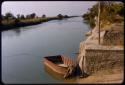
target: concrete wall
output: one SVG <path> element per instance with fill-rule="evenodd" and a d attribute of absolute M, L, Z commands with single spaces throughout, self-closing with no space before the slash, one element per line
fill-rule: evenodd
<path fill-rule="evenodd" d="M 124 50 L 122 49 L 117 49 L 119 50 L 115 49 L 103 49 L 105 48 L 101 49 L 95 48 L 96 49 L 91 49 L 89 48 L 88 50 L 84 43 L 79 44 L 81 45 L 80 48 L 80 54 L 78 56 L 79 60 L 81 58 L 79 57 L 84 57 L 84 58 L 86 61 L 86 63 L 82 63 L 86 65 L 83 65 L 83 66 L 87 65 L 85 66 L 87 67 L 83 69 L 87 71 L 84 72 L 88 72 L 86 73 L 91 74 L 100 70 L 115 68 L 119 67 L 124 66 Z"/>
<path fill-rule="evenodd" d="M 120 66 L 124 66 L 124 54 L 123 50 L 86 50 L 86 54 L 85 55 L 87 64 L 88 68 L 87 66 L 89 73 L 91 73 L 95 72 L 99 70 L 102 70 L 110 68 L 116 68 Z"/>

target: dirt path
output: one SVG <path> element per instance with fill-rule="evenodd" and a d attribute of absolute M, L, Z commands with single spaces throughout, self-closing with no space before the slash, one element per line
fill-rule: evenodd
<path fill-rule="evenodd" d="M 94 83 L 122 83 L 124 78 L 124 74 L 123 70 L 119 69 L 110 69 L 108 70 L 104 70 L 96 73 L 86 78 L 77 79 L 77 83 L 84 83 L 82 84 L 87 83 L 91 83 L 89 84 Z"/>

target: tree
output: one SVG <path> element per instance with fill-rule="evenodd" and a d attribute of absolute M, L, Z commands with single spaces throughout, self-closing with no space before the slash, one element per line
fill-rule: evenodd
<path fill-rule="evenodd" d="M 103 25 L 107 23 L 111 23 L 115 22 L 115 19 L 117 15 L 119 15 L 123 17 L 124 15 L 124 5 L 125 4 L 116 2 L 110 1 L 100 1 L 100 15 L 101 27 L 105 26 Z M 89 22 L 90 22 L 90 25 L 93 26 L 94 26 L 94 22 L 95 24 L 94 20 L 95 16 L 99 16 L 97 15 L 98 13 L 98 3 L 96 4 L 91 8 L 88 10 L 88 12 L 83 15 L 83 18 Z"/>
<path fill-rule="evenodd" d="M 19 19 L 15 19 L 15 23 L 17 26 L 20 21 Z"/>
<path fill-rule="evenodd" d="M 25 19 L 24 15 L 21 15 L 20 19 L 21 17 L 21 19 Z"/>
<path fill-rule="evenodd" d="M 17 14 L 17 18 L 20 19 L 20 14 Z"/>
<path fill-rule="evenodd" d="M 62 19 L 63 17 L 63 15 L 61 14 L 56 15 L 60 18 L 58 19 Z"/>
<path fill-rule="evenodd" d="M 30 15 L 26 15 L 26 18 L 29 19 L 30 19 Z"/>
<path fill-rule="evenodd" d="M 5 18 L 5 16 L 4 15 L 0 15 L 2 16 L 1 19 L 4 20 Z"/>
<path fill-rule="evenodd" d="M 42 18 L 46 18 L 46 15 L 44 14 L 43 13 Z"/>
<path fill-rule="evenodd" d="M 9 12 L 5 14 L 5 19 L 11 19 L 15 18 L 13 14 Z"/>
<path fill-rule="evenodd" d="M 68 15 L 64 15 L 64 18 L 69 18 L 69 16 Z"/>
<path fill-rule="evenodd" d="M 31 19 L 32 18 L 35 18 L 37 16 L 35 15 L 37 14 L 34 13 L 30 14 Z"/>

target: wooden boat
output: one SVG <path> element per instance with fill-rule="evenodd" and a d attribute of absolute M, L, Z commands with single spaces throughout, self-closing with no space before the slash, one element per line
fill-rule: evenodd
<path fill-rule="evenodd" d="M 55 55 L 57 56 L 50 56 L 44 57 L 44 65 L 49 68 L 53 71 L 63 76 L 67 73 L 68 67 L 69 66 L 73 65 L 74 67 L 76 65 L 74 61 L 73 63 L 73 59 L 72 61 L 69 57 L 60 55 Z"/>

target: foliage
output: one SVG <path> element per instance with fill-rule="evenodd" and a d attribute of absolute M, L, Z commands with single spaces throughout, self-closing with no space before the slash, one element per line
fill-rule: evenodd
<path fill-rule="evenodd" d="M 56 16 L 60 18 L 58 19 L 62 19 L 63 17 L 63 15 L 61 14 L 59 14 Z"/>
<path fill-rule="evenodd" d="M 1 17 L 2 21 L 1 19 L 1 26 L 2 30 L 13 29 L 11 28 L 26 26 L 32 25 L 39 24 L 43 22 L 46 22 L 52 20 L 59 20 L 60 18 L 60 20 L 64 18 L 70 18 L 74 16 L 71 16 L 70 17 L 67 15 L 63 16 L 62 14 L 59 14 L 55 17 L 46 17 L 46 15 L 44 14 L 40 17 L 39 17 L 34 13 L 29 14 L 25 16 L 22 14 L 17 14 L 16 17 L 11 13 L 9 12 L 4 15 L 1 15 L 2 19 Z"/>
<path fill-rule="evenodd" d="M 34 14 L 33 12 L 31 15 L 30 13 L 30 18 L 35 18 L 36 16 L 35 12 Z"/>
<path fill-rule="evenodd" d="M 21 19 L 25 19 L 24 15 L 21 15 L 20 19 L 21 17 Z"/>
<path fill-rule="evenodd" d="M 64 18 L 69 18 L 69 16 L 68 15 L 64 15 Z"/>
<path fill-rule="evenodd" d="M 4 18 L 8 20 L 9 19 L 14 19 L 15 18 L 13 14 L 9 12 L 7 12 L 4 17 Z"/>
<path fill-rule="evenodd" d="M 17 14 L 17 19 L 20 19 L 20 14 Z"/>
<path fill-rule="evenodd" d="M 103 23 L 113 23 L 117 21 L 117 20 L 115 19 L 119 17 L 117 16 L 124 17 L 124 4 L 122 2 L 116 3 L 118 2 L 106 1 L 100 1 L 100 20 L 103 26 Z M 95 25 L 95 19 L 94 21 L 95 16 L 98 16 L 98 3 L 96 4 L 91 8 L 87 10 L 89 11 L 83 15 L 83 18 L 89 22 L 91 27 L 93 28 Z"/>
<path fill-rule="evenodd" d="M 46 18 L 46 15 L 44 14 L 43 13 L 42 18 Z"/>

